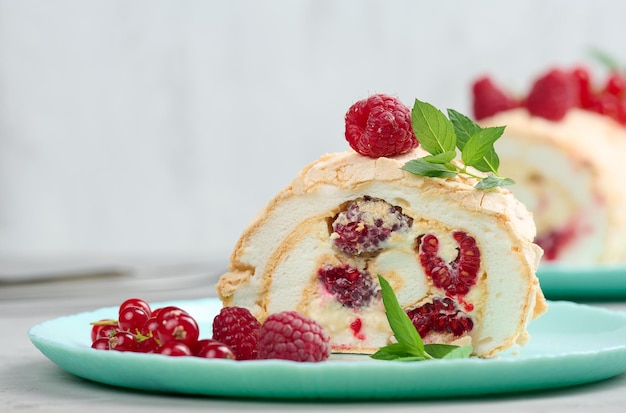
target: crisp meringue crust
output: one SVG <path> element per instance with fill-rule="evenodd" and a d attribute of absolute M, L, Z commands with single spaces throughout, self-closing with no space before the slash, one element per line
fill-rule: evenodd
<path fill-rule="evenodd" d="M 489 356 L 527 339 L 526 328 L 531 320 L 546 310 L 546 304 L 535 273 L 542 251 L 533 241 L 535 228 L 531 213 L 506 189 L 500 188 L 484 191 L 473 188 L 476 180 L 470 177 L 432 178 L 417 176 L 402 170 L 401 166 L 407 161 L 427 154 L 419 148 L 396 158 L 368 158 L 351 151 L 326 155 L 309 165 L 254 218 L 240 238 L 232 254 L 230 268 L 217 283 L 217 291 L 224 304 L 248 307 L 262 320 L 270 313 L 293 308 L 320 322 L 330 335 L 334 351 L 372 353 L 393 339 L 381 301 L 375 300 L 365 308 L 353 309 L 342 305 L 322 287 L 317 278 L 317 271 L 321 266 L 347 260 L 332 246 L 328 223 L 346 203 L 367 196 L 377 198 L 402 208 L 402 212 L 414 220 L 410 230 L 392 240 L 390 246 L 374 257 L 367 258 L 368 272 L 386 277 L 394 289 L 401 305 L 408 310 L 443 294 L 426 275 L 415 250 L 415 240 L 427 233 L 437 236 L 441 247 L 440 256 L 449 262 L 453 260 L 458 248 L 451 235 L 454 231 L 463 231 L 474 237 L 481 252 L 481 262 L 476 284 L 461 300 L 472 304 L 465 309 L 474 321 L 474 328 L 463 340 L 471 340 L 476 355 Z M 426 339 L 453 343 L 460 338 L 447 334 Z M 357 318 L 362 326 L 357 333 L 350 326 Z"/>

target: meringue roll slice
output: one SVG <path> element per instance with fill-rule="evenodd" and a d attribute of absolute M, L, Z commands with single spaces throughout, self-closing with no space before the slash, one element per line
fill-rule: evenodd
<path fill-rule="evenodd" d="M 420 147 L 406 154 L 391 158 L 369 158 L 351 151 L 326 155 L 309 165 L 256 216 L 243 233 L 232 254 L 229 271 L 222 275 L 217 285 L 218 295 L 225 306 L 242 306 L 248 308 L 261 320 L 273 313 L 285 310 L 295 310 L 319 322 L 329 335 L 334 352 L 371 354 L 394 340 L 382 303 L 378 275 L 389 281 L 402 307 L 426 343 L 472 344 L 474 356 L 488 357 L 528 339 L 527 324 L 546 310 L 546 303 L 535 273 L 543 251 L 534 243 L 535 226 L 532 216 L 507 188 L 474 189 L 477 180 L 471 177 L 433 178 L 414 175 L 401 169 L 405 162 L 427 154 Z"/>
<path fill-rule="evenodd" d="M 501 125 L 506 124 L 504 135 L 496 142 L 495 147 L 501 159 L 500 172 L 514 179 L 516 183 L 511 189 L 533 214 L 537 229 L 536 243 L 544 249 L 543 262 L 570 265 L 625 262 L 626 258 L 626 173 L 624 167 L 624 155 L 626 151 L 626 129 L 609 117 L 581 109 L 571 109 L 562 120 L 554 121 L 530 115 L 527 110 L 520 108 L 499 113 L 492 117 L 480 121 L 481 126 Z"/>

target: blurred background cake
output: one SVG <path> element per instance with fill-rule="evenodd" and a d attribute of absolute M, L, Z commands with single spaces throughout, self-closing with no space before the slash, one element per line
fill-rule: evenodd
<path fill-rule="evenodd" d="M 605 77 L 594 74 L 587 66 L 550 67 L 534 78 L 523 92 L 510 90 L 488 75 L 477 78 L 472 85 L 472 107 L 475 118 L 484 126 L 506 125 L 504 136 L 496 143 L 503 173 L 515 179 L 516 184 L 511 188 L 533 213 L 537 226 L 537 242 L 545 251 L 544 258 L 546 262 L 575 264 L 586 263 L 616 263 L 626 261 L 626 194 L 624 160 L 626 152 L 626 102 L 624 74 L 614 66 Z"/>

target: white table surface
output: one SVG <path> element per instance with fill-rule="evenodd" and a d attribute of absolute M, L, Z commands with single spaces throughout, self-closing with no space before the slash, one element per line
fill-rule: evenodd
<path fill-rule="evenodd" d="M 339 411 L 354 412 L 383 410 L 387 412 L 443 412 L 455 410 L 466 412 L 589 412 L 621 412 L 626 404 L 626 375 L 591 384 L 547 391 L 484 397 L 386 402 L 361 401 L 340 403 L 336 402 L 303 402 L 268 400 L 247 400 L 213 397 L 195 397 L 152 393 L 112 387 L 84 380 L 65 372 L 42 355 L 29 341 L 26 333 L 30 327 L 55 317 L 115 305 L 132 296 L 138 296 L 150 301 L 162 301 L 199 298 L 215 295 L 213 284 L 226 265 L 219 262 L 197 262 L 183 265 L 141 266 L 124 275 L 94 276 L 56 281 L 23 283 L 0 283 L 0 412 L 97 412 L 130 411 L 134 412 L 239 411 L 255 412 L 270 411 Z M 625 302 L 596 302 L 591 304 L 605 307 L 618 311 L 626 311 Z"/>

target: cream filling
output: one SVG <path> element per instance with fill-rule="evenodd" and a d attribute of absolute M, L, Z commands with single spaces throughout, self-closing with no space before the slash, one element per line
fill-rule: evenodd
<path fill-rule="evenodd" d="M 457 245 L 451 235 L 452 229 L 461 229 L 476 238 L 481 252 L 482 271 L 486 274 L 480 285 L 473 288 L 464 299 L 474 305 L 474 310 L 470 315 L 475 320 L 475 327 L 471 334 L 477 354 L 488 355 L 517 341 L 529 319 L 520 316 L 524 313 L 529 293 L 527 273 L 507 233 L 492 225 L 492 220 L 479 214 L 453 209 L 440 198 L 424 199 L 415 193 L 404 194 L 403 202 L 420 210 L 404 209 L 404 213 L 415 219 L 411 236 L 398 245 L 372 260 L 371 267 L 374 276 L 378 271 L 397 283 L 400 302 L 409 308 L 436 294 L 442 297 L 443 293 L 432 289 L 415 254 L 411 253 L 412 242 L 417 234 L 431 233 L 440 239 L 440 254 L 448 263 L 455 258 Z M 232 302 L 236 305 L 255 306 L 265 314 L 288 309 L 303 308 L 297 304 L 302 300 L 303 287 L 316 282 L 315 278 L 321 263 L 311 258 L 333 255 L 327 224 L 323 218 L 300 224 L 297 234 L 306 234 L 294 244 L 258 239 L 253 243 L 267 246 L 279 244 L 281 253 L 272 257 L 267 261 L 279 263 L 268 273 L 262 260 L 256 268 L 262 277 L 252 277 L 248 286 L 235 291 Z M 363 321 L 363 334 L 369 339 L 365 344 L 353 338 L 349 325 L 358 314 L 327 299 L 318 296 L 304 311 L 330 330 L 334 347 L 338 349 L 371 349 L 389 342 L 391 334 L 382 309 L 368 309 L 360 316 Z M 384 185 L 374 182 L 362 193 L 337 189 L 329 197 L 327 192 L 313 200 L 310 193 L 305 201 L 297 197 L 286 201 L 285 212 L 314 206 L 331 211 L 339 204 L 363 195 L 372 195 L 397 204 L 398 196 Z M 257 307 L 264 290 L 268 292 L 268 304 Z M 433 215 L 438 211 L 438 220 L 420 220 L 414 218 Z M 282 216 L 287 221 L 296 218 Z M 275 230 L 281 229 L 277 220 Z M 320 216 L 333 216 L 332 212 Z M 264 285 L 270 277 L 272 282 Z"/>

